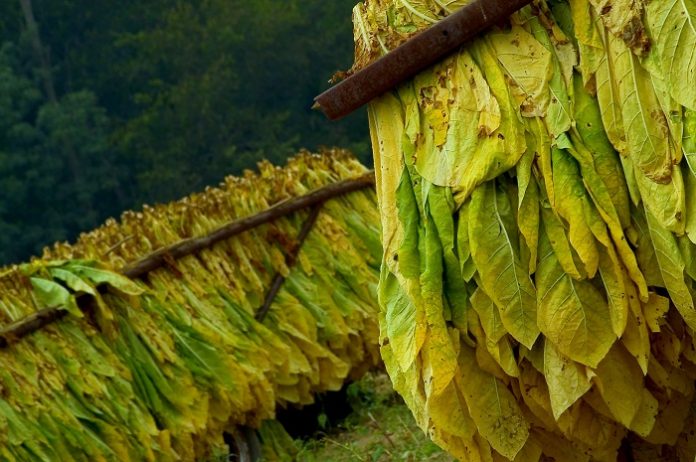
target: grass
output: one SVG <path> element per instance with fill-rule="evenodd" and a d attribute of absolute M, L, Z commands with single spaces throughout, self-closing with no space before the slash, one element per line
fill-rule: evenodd
<path fill-rule="evenodd" d="M 295 460 L 306 462 L 380 462 L 395 461 L 418 462 L 422 461 L 439 462 L 451 462 L 455 460 L 430 441 L 417 426 L 410 412 L 401 399 L 393 390 L 388 377 L 384 374 L 373 374 L 350 386 L 348 396 L 354 411 L 345 421 L 336 428 L 327 431 L 316 439 L 296 442 L 300 448 Z"/>

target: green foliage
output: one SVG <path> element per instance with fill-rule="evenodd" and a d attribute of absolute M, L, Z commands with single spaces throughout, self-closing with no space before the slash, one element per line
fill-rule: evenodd
<path fill-rule="evenodd" d="M 300 449 L 295 459 L 310 462 L 324 461 L 341 462 L 357 461 L 371 462 L 396 460 L 414 462 L 428 461 L 437 462 L 449 462 L 454 460 L 429 440 L 417 426 L 409 410 L 393 389 L 386 374 L 369 375 L 348 387 L 348 399 L 354 411 L 341 426 L 318 439 L 296 442 Z"/>
<path fill-rule="evenodd" d="M 52 241 L 68 239 L 126 208 L 138 208 L 142 203 L 167 201 L 221 180 L 226 174 L 237 174 L 264 158 L 279 163 L 302 147 L 314 149 L 322 145 L 338 145 L 352 149 L 364 162 L 369 162 L 369 146 L 364 112 L 337 123 L 329 123 L 310 107 L 314 96 L 326 88 L 333 72 L 350 67 L 352 56 L 350 15 L 354 0 L 258 0 L 251 2 L 216 0 L 186 2 L 179 0 L 98 0 L 69 0 L 58 2 L 33 0 L 33 7 L 59 101 L 52 104 L 44 94 L 40 60 L 35 56 L 18 0 L 0 4 L 0 119 L 0 185 L 4 193 L 0 199 L 0 261 L 19 261 Z"/>
<path fill-rule="evenodd" d="M 30 77 L 22 75 L 18 49 L 6 43 L 0 51 L 0 189 L 4 192 L 0 201 L 0 259 L 4 261 L 16 261 L 38 250 L 39 245 L 58 239 L 64 239 L 80 230 L 90 227 L 115 211 L 110 205 L 118 195 L 118 185 L 113 164 L 114 156 L 108 145 L 107 138 L 109 122 L 104 110 L 98 106 L 94 94 L 86 91 L 65 94 L 59 101 L 52 103 L 45 100 L 38 85 Z"/>

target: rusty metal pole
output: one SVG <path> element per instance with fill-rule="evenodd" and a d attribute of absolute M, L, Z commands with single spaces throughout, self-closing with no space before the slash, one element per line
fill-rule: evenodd
<path fill-rule="evenodd" d="M 336 120 L 347 115 L 451 54 L 464 44 L 492 26 L 499 23 L 516 11 L 531 3 L 532 0 L 475 0 L 431 27 L 420 33 L 373 63 L 328 90 L 315 98 L 316 105 L 329 119 Z"/>

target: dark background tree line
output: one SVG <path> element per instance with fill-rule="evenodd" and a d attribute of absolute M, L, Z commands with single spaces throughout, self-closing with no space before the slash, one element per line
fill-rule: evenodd
<path fill-rule="evenodd" d="M 364 162 L 369 162 L 369 146 L 364 112 L 337 123 L 329 123 L 309 108 L 313 97 L 328 86 L 327 79 L 336 71 L 348 68 L 352 61 L 351 0 L 8 0 L 0 2 L 0 263 L 21 261 L 53 241 L 71 239 L 121 211 L 148 203 L 171 200 L 221 180 L 224 175 L 238 173 L 264 158 L 279 164 L 302 147 L 343 146 L 353 150 Z"/>

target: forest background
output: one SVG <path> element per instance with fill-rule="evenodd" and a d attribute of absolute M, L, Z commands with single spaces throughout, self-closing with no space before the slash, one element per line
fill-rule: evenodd
<path fill-rule="evenodd" d="M 310 108 L 314 96 L 328 87 L 328 79 L 337 71 L 349 68 L 353 60 L 351 16 L 355 0 L 4 0 L 0 2 L 0 264 L 23 261 L 54 241 L 70 240 L 124 210 L 141 208 L 143 204 L 169 201 L 218 182 L 227 174 L 238 174 L 265 158 L 279 164 L 301 148 L 316 149 L 322 146 L 341 146 L 352 150 L 365 164 L 370 162 L 366 115 L 363 111 L 335 124 Z"/>

